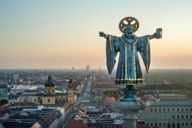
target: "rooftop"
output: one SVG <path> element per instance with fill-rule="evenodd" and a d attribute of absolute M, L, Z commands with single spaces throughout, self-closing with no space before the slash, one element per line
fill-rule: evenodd
<path fill-rule="evenodd" d="M 82 121 L 84 120 L 74 120 L 70 121 L 67 125 L 66 128 L 88 128 L 87 125 Z"/>
<path fill-rule="evenodd" d="M 8 88 L 8 86 L 6 84 L 0 83 L 0 88 Z"/>
<path fill-rule="evenodd" d="M 174 98 L 176 99 L 166 99 L 155 102 L 154 102 L 149 106 L 154 106 L 152 107 L 157 106 L 155 107 L 162 106 L 192 106 L 192 97 L 189 97 L 185 99 L 180 99 Z"/>
<path fill-rule="evenodd" d="M 46 109 L 41 109 L 43 110 L 39 110 L 31 112 L 25 112 L 21 111 L 21 112 L 16 114 L 12 116 L 7 120 L 5 120 L 2 122 L 3 126 L 5 126 L 7 128 L 12 128 L 14 125 L 14 128 L 27 128 L 32 127 L 35 122 L 37 122 L 43 127 L 48 127 L 53 121 L 61 116 L 61 113 L 60 112 L 56 110 Z"/>
<path fill-rule="evenodd" d="M 95 87 L 95 88 L 102 89 L 114 89 L 118 87 L 116 86 L 111 82 L 96 82 Z"/>

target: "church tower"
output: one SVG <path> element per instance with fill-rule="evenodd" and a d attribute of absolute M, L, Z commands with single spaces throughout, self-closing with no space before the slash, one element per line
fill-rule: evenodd
<path fill-rule="evenodd" d="M 70 79 L 68 83 L 67 90 L 67 99 L 69 104 L 74 104 L 75 100 L 74 89 L 72 83 L 72 79 Z"/>
<path fill-rule="evenodd" d="M 45 83 L 44 90 L 44 94 L 55 94 L 55 86 L 50 75 L 49 74 L 47 81 Z"/>

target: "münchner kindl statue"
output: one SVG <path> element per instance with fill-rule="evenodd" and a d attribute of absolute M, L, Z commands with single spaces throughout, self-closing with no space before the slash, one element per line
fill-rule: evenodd
<path fill-rule="evenodd" d="M 162 29 L 160 28 L 156 29 L 155 33 L 151 35 L 147 35 L 139 37 L 133 34 L 139 29 L 139 24 L 138 20 L 133 17 L 126 17 L 120 21 L 119 26 L 120 31 L 123 33 L 121 37 L 106 34 L 102 32 L 98 32 L 100 36 L 105 38 L 106 40 L 106 50 L 107 64 L 107 68 L 110 75 L 114 67 L 116 61 L 115 60 L 117 54 L 119 51 L 119 60 L 116 75 L 116 81 L 115 79 L 116 84 L 122 84 L 126 86 L 121 90 L 124 92 L 124 96 L 120 98 L 117 102 L 117 105 L 120 111 L 123 115 L 123 121 L 124 119 L 123 128 L 137 128 L 138 111 L 142 109 L 146 106 L 144 102 L 139 98 L 136 95 L 136 91 L 137 93 L 138 89 L 136 89 L 134 85 L 142 84 L 143 82 L 143 78 L 141 69 L 139 61 L 138 53 L 140 54 L 145 66 L 146 70 L 146 72 L 148 72 L 150 64 L 150 45 L 149 40 L 154 38 L 158 39 L 162 37 Z"/>
<path fill-rule="evenodd" d="M 136 94 L 137 90 L 134 86 L 135 85 L 142 84 L 143 82 L 143 78 L 138 55 L 139 52 L 144 63 L 147 74 L 149 69 L 150 63 L 150 45 L 149 40 L 154 38 L 158 39 L 162 37 L 162 29 L 160 28 L 156 29 L 155 33 L 151 35 L 147 35 L 139 37 L 134 34 L 138 29 L 139 27 L 139 23 L 137 19 L 133 17 L 126 17 L 120 21 L 119 26 L 120 31 L 123 33 L 121 37 L 110 35 L 103 32 L 99 32 L 100 37 L 104 37 L 106 40 L 106 49 L 107 67 L 109 74 L 111 74 L 114 67 L 116 61 L 115 59 L 117 55 L 118 51 L 119 53 L 119 60 L 117 69 L 116 74 L 116 78 L 115 83 L 118 84 L 122 84 L 127 86 L 123 89 L 124 95 L 124 97 L 120 100 L 127 101 L 132 101 L 136 102 L 134 96 Z"/>
<path fill-rule="evenodd" d="M 118 52 L 119 52 L 119 60 L 117 69 L 116 73 L 116 77 L 115 84 L 134 85 L 142 83 L 143 83 L 143 78 L 139 60 L 138 53 L 140 53 L 146 69 L 146 72 L 148 72 L 150 64 L 150 45 L 149 40 L 154 38 L 158 39 L 162 37 L 162 29 L 160 28 L 156 29 L 155 33 L 151 35 L 147 35 L 139 37 L 134 34 L 138 29 L 139 27 L 139 23 L 137 19 L 133 17 L 126 17 L 120 21 L 119 26 L 120 31 L 123 33 L 120 37 L 107 34 L 103 32 L 99 32 L 100 37 L 104 37 L 106 40 L 106 50 L 107 64 L 107 68 L 110 75 L 114 67 L 116 61 L 115 59 Z"/>

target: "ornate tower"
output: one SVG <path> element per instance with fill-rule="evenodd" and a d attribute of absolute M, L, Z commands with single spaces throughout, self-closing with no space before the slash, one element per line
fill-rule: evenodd
<path fill-rule="evenodd" d="M 44 94 L 55 94 L 55 86 L 50 75 L 49 74 L 47 81 L 45 83 L 44 90 Z"/>
<path fill-rule="evenodd" d="M 69 104 L 73 104 L 75 99 L 74 90 L 72 83 L 72 79 L 70 79 L 68 83 L 67 90 L 67 95 L 68 93 L 67 98 Z"/>

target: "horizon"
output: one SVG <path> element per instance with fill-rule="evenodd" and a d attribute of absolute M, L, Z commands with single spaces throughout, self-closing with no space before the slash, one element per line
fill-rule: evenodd
<path fill-rule="evenodd" d="M 45 1 L 39 1 L 35 0 L 31 1 L 17 0 L 19 1 L 10 0 L 8 1 L 0 1 L 0 16 L 2 17 L 0 21 L 0 52 L 0 69 L 70 69 L 73 67 L 82 68 L 89 64 L 91 68 L 99 69 L 98 68 L 106 69 L 105 40 L 99 37 L 98 31 L 103 31 L 108 34 L 112 34 L 117 36 L 121 36 L 118 26 L 121 19 L 128 16 L 132 16 L 138 19 L 140 26 L 139 30 L 135 34 L 139 36 L 147 34 L 153 34 L 157 28 L 161 27 L 163 30 L 163 37 L 159 40 L 154 39 L 150 41 L 151 47 L 151 69 L 173 69 L 192 69 L 192 57 L 191 46 L 192 38 L 190 34 L 192 31 L 192 9 L 190 6 L 191 0 L 177 1 L 179 0 L 173 2 L 164 0 L 160 1 L 155 1 L 151 0 L 147 1 L 131 1 L 123 0 L 120 2 L 114 0 L 106 1 L 99 0 L 95 1 L 84 0 L 82 1 L 54 1 L 49 0 Z M 143 68 L 143 61 L 141 65 Z"/>
<path fill-rule="evenodd" d="M 13 69 L 9 68 L 0 68 L 0 71 L 9 70 L 13 71 L 16 70 L 62 70 L 60 71 L 68 70 L 72 70 L 73 67 L 69 68 L 11 68 Z M 175 67 L 173 68 L 166 68 L 162 67 L 158 68 L 158 67 L 153 68 L 155 67 L 149 69 L 149 74 L 151 70 L 192 70 L 192 67 L 188 67 L 178 68 L 180 67 L 176 68 Z M 92 71 L 99 70 L 108 72 L 106 68 L 105 67 L 101 68 L 103 67 L 93 68 L 90 67 L 89 71 Z M 86 67 L 74 67 L 74 70 L 77 71 L 81 71 L 86 70 Z M 146 73 L 144 68 L 142 68 L 142 72 L 143 70 L 145 74 Z M 116 72 L 116 69 L 112 72 L 112 73 Z"/>

